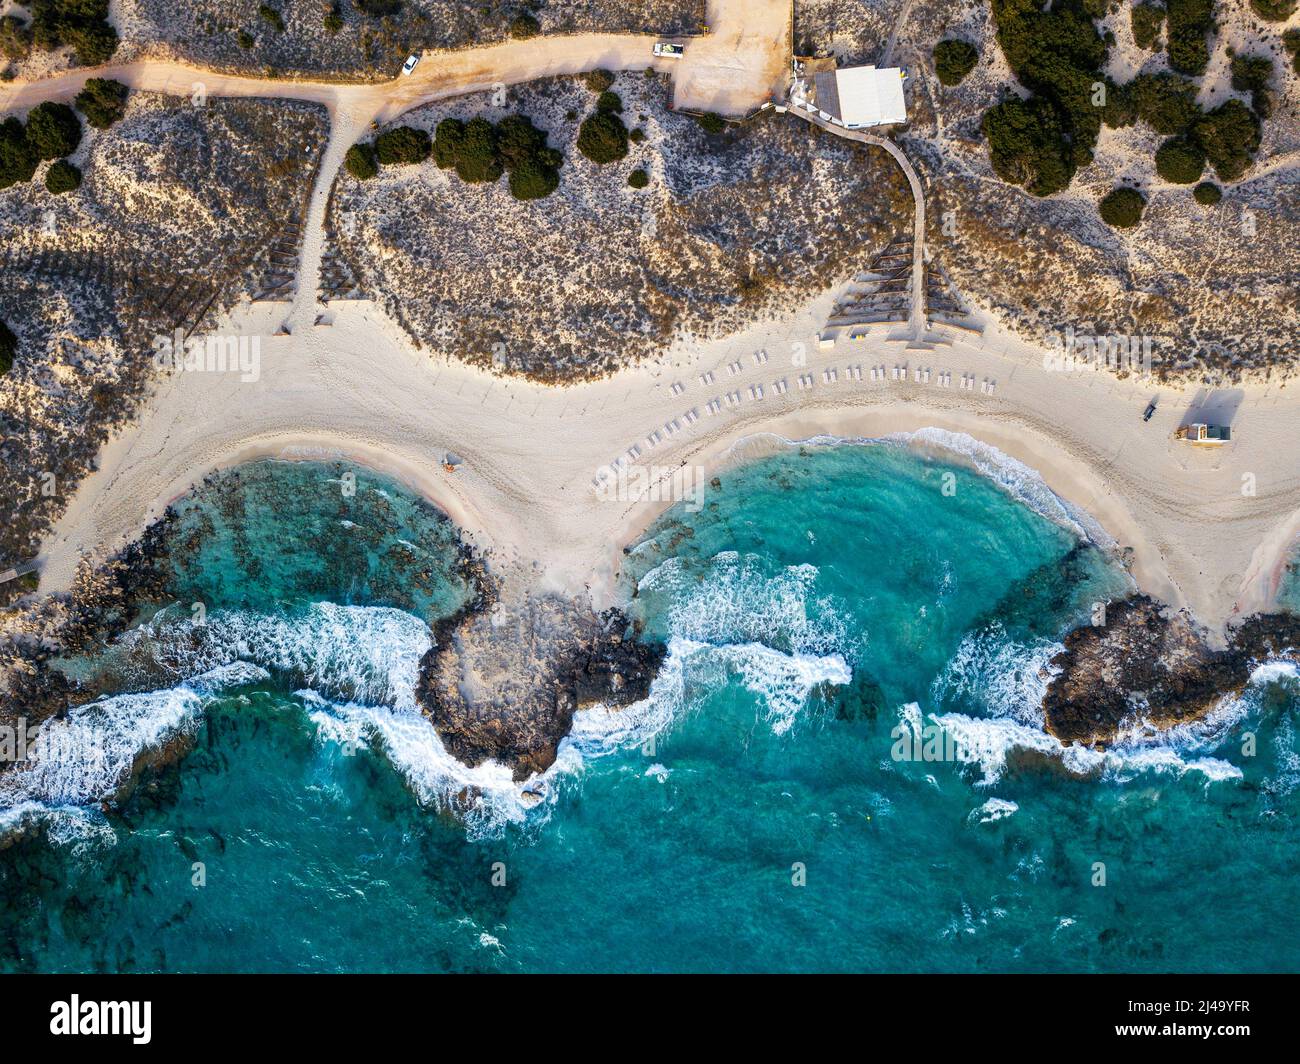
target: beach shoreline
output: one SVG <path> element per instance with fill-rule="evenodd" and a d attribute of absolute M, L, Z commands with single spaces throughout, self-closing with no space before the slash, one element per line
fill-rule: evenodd
<path fill-rule="evenodd" d="M 364 301 L 331 307 L 330 323 L 276 336 L 284 303 L 244 304 L 216 327 L 220 333 L 261 335 L 262 367 L 254 383 L 228 373 L 179 373 L 164 380 L 135 422 L 109 442 L 41 550 L 43 591 L 67 591 L 82 555 L 102 559 L 125 545 L 178 498 L 214 471 L 260 458 L 349 460 L 385 473 L 425 497 L 464 530 L 466 541 L 518 593 L 588 594 L 597 607 L 617 604 L 622 552 L 675 502 L 604 497 L 597 478 L 634 445 L 642 451 L 636 463 L 665 475 L 687 464 L 709 476 L 785 443 L 821 438 L 876 439 L 930 429 L 963 434 L 1030 468 L 1055 495 L 1090 516 L 1131 554 L 1131 571 L 1140 588 L 1219 632 L 1231 617 L 1269 606 L 1300 522 L 1300 480 L 1284 442 L 1298 403 L 1278 386 L 1247 386 L 1238 419 L 1246 429 L 1228 449 L 1204 452 L 1171 439 L 1189 391 L 1093 373 L 1077 379 L 1045 369 L 1041 352 L 998 333 L 917 354 L 884 337 L 820 351 L 813 341 L 833 291 L 782 317 L 769 318 L 736 335 L 716 340 L 681 340 L 659 359 L 594 382 L 555 387 L 503 376 L 420 352 L 376 306 Z M 998 382 L 996 395 L 904 380 L 845 380 L 847 365 L 909 364 L 966 370 Z M 724 391 L 742 395 L 765 383 L 765 398 L 742 400 L 708 418 L 705 400 Z M 813 376 L 813 388 L 776 394 L 772 380 Z M 1236 490 L 1243 470 L 1253 473 L 1261 488 L 1254 497 Z M 1149 425 L 1139 415 L 1152 390 L 1159 394 L 1159 412 Z M 443 467 L 449 453 L 461 459 L 453 473 Z M 839 379 L 827 384 L 822 375 L 838 366 Z M 747 356 L 760 349 L 772 356 L 763 362 Z M 703 387 L 704 373 L 723 379 Z"/>

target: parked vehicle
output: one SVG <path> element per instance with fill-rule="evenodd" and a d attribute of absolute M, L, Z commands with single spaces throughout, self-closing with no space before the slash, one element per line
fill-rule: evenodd
<path fill-rule="evenodd" d="M 1143 417 L 1144 422 L 1149 422 L 1156 410 L 1156 403 L 1154 400 L 1149 403 L 1144 412 Z"/>
<path fill-rule="evenodd" d="M 401 72 L 402 76 L 409 76 L 418 64 L 420 60 L 420 55 L 416 54 L 412 54 L 407 59 L 403 65 Z"/>
<path fill-rule="evenodd" d="M 665 42 L 658 42 L 653 47 L 653 52 L 656 57 L 681 58 L 684 53 L 684 46 Z"/>

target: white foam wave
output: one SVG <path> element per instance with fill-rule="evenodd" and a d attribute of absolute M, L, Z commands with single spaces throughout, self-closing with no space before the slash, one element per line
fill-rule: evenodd
<path fill-rule="evenodd" d="M 47 807 L 93 803 L 110 796 L 127 776 L 140 753 L 162 743 L 195 720 L 203 700 L 186 686 L 146 693 L 119 695 L 71 709 L 63 720 L 47 721 L 40 729 L 26 766 L 0 775 L 0 804 L 11 809 L 35 802 Z"/>
<path fill-rule="evenodd" d="M 1051 660 L 1065 648 L 1061 643 L 1043 639 L 1027 645 L 1008 640 L 1002 626 L 995 623 L 986 629 L 966 635 L 932 687 L 932 696 L 936 705 L 960 696 L 981 704 L 992 716 L 1007 717 L 1028 724 L 1041 724 L 1043 701 L 1048 687 L 1059 670 L 1050 665 Z"/>
<path fill-rule="evenodd" d="M 1007 818 L 1018 811 L 1019 807 L 1016 802 L 995 797 L 991 797 L 979 807 L 971 812 L 969 819 L 974 820 L 978 818 L 978 822 L 982 824 L 995 822 Z"/>

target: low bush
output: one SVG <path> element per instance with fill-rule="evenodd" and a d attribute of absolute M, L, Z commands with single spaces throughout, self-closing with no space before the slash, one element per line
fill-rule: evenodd
<path fill-rule="evenodd" d="M 377 175 L 379 168 L 374 147 L 368 143 L 357 143 L 350 147 L 345 155 L 344 166 L 348 173 L 359 180 L 368 180 Z"/>
<path fill-rule="evenodd" d="M 537 36 L 541 31 L 541 24 L 533 15 L 526 13 L 521 13 L 510 22 L 510 35 L 516 39 L 527 39 Z"/>
<path fill-rule="evenodd" d="M 612 163 L 625 158 L 628 152 L 628 131 L 618 114 L 607 111 L 598 111 L 584 119 L 580 127 L 577 142 L 578 150 L 591 161 L 601 165 Z"/>
<path fill-rule="evenodd" d="M 420 163 L 426 160 L 431 153 L 432 145 L 431 140 L 427 132 L 408 126 L 401 126 L 383 133 L 376 137 L 374 144 L 378 161 L 386 165 L 395 164 L 406 165 Z"/>
<path fill-rule="evenodd" d="M 942 84 L 949 87 L 959 85 L 975 66 L 979 57 L 978 50 L 969 42 L 959 39 L 940 40 L 935 46 L 933 53 L 936 75 Z"/>
<path fill-rule="evenodd" d="M 87 80 L 83 88 L 74 101 L 75 107 L 84 114 L 89 125 L 97 129 L 106 129 L 122 118 L 126 108 L 129 90 L 125 84 L 110 79 L 92 78 Z"/>
<path fill-rule="evenodd" d="M 1204 171 L 1206 160 L 1204 153 L 1197 145 L 1182 137 L 1167 140 L 1156 152 L 1155 161 L 1157 173 L 1164 179 L 1173 183 L 1184 184 L 1192 184 L 1198 181 Z"/>
<path fill-rule="evenodd" d="M 1143 49 L 1150 50 L 1155 48 L 1166 17 L 1166 10 L 1161 4 L 1143 3 L 1133 7 L 1130 12 L 1131 29 L 1136 43 Z"/>
<path fill-rule="evenodd" d="M 75 190 L 82 184 L 82 171 L 65 159 L 60 159 L 51 165 L 46 174 L 45 181 L 45 187 L 52 194 L 60 194 Z"/>
<path fill-rule="evenodd" d="M 628 177 L 628 183 L 632 188 L 639 189 L 647 187 L 649 183 L 649 175 L 646 170 L 638 168 L 631 171 Z"/>
<path fill-rule="evenodd" d="M 1168 39 L 1167 50 L 1170 65 L 1174 70 L 1187 75 L 1198 76 L 1204 73 L 1209 59 L 1208 37 L 1218 28 L 1214 15 L 1214 0 L 1167 0 Z"/>
<path fill-rule="evenodd" d="M 623 111 L 623 105 L 621 97 L 616 93 L 608 90 L 601 93 L 598 97 L 596 106 L 599 111 L 606 111 L 620 113 Z"/>
<path fill-rule="evenodd" d="M 28 139 L 22 122 L 12 115 L 0 122 L 0 190 L 16 183 L 26 182 L 32 178 L 40 161 L 36 150 Z"/>
<path fill-rule="evenodd" d="M 599 94 L 611 88 L 615 81 L 615 74 L 605 69 L 597 69 L 587 72 L 584 76 L 585 85 L 593 92 Z"/>
<path fill-rule="evenodd" d="M 1208 206 L 1219 203 L 1222 198 L 1222 191 L 1220 187 L 1212 182 L 1206 181 L 1197 185 L 1193 192 L 1193 196 L 1198 203 Z"/>
<path fill-rule="evenodd" d="M 1261 18 L 1267 21 L 1286 21 L 1295 11 L 1297 7 L 1297 0 L 1251 0 L 1251 8 Z"/>
<path fill-rule="evenodd" d="M 65 104 L 47 101 L 36 106 L 27 115 L 26 136 L 41 160 L 61 159 L 75 151 L 81 140 L 82 130 L 80 121 L 73 109 Z"/>
<path fill-rule="evenodd" d="M 1103 220 L 1113 227 L 1120 228 L 1132 228 L 1140 222 L 1146 202 L 1144 197 L 1134 189 L 1126 187 L 1120 187 L 1113 190 L 1100 201 L 1100 213 Z"/>
<path fill-rule="evenodd" d="M 7 373 L 11 368 L 17 353 L 17 338 L 5 322 L 0 319 L 0 375 Z"/>

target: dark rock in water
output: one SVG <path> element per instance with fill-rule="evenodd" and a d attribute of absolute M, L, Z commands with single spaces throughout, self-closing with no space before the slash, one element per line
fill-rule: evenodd
<path fill-rule="evenodd" d="M 590 705 L 625 706 L 645 697 L 665 654 L 661 646 L 640 642 L 629 633 L 629 620 L 617 609 L 598 615 L 575 602 L 551 597 L 529 600 L 517 608 L 467 612 L 438 626 L 435 645 L 421 660 L 417 698 L 453 756 L 472 767 L 490 759 L 509 765 L 518 781 L 553 764 L 561 739 L 571 731 L 574 713 Z"/>
<path fill-rule="evenodd" d="M 1205 716 L 1225 694 L 1237 694 L 1245 687 L 1255 663 L 1270 658 L 1295 656 L 1300 644 L 1300 617 L 1281 614 L 1251 616 L 1231 632 L 1225 649 L 1212 649 L 1186 617 L 1143 595 L 1108 605 L 1104 625 L 1082 627 L 1069 633 L 1064 639 L 1065 650 L 1050 663 L 1061 670 L 1048 687 L 1044 701 L 1046 729 L 1063 741 L 1105 746 L 1122 726 L 1141 720 L 1167 727 Z"/>

